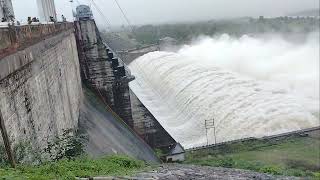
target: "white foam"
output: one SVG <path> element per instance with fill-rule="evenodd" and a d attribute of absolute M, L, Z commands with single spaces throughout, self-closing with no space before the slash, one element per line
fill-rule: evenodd
<path fill-rule="evenodd" d="M 311 35 L 310 40 L 302 44 L 296 44 L 290 43 L 280 38 L 275 38 L 266 40 L 244 36 L 239 39 L 233 39 L 226 35 L 216 38 L 204 38 L 192 45 L 185 46 L 176 53 L 168 52 L 153 52 L 139 58 L 130 64 L 130 68 L 136 80 L 130 83 L 130 87 L 149 110 L 174 138 L 188 148 L 206 144 L 206 137 L 204 120 L 215 118 L 217 142 L 225 141 L 248 137 L 259 137 L 312 127 L 319 126 L 319 41 L 316 33 Z M 213 130 L 209 130 L 209 144 L 214 143 Z"/>

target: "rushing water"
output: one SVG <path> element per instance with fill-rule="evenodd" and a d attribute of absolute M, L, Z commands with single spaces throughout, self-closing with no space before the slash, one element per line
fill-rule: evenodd
<path fill-rule="evenodd" d="M 191 45 L 182 47 L 178 52 L 153 52 L 139 58 L 130 64 L 130 68 L 136 80 L 130 83 L 130 87 L 149 110 L 174 138 L 188 148 L 207 144 L 205 125 L 205 120 L 214 120 L 216 128 L 216 141 L 220 142 L 248 137 L 259 137 L 319 126 L 319 42 L 314 33 L 305 43 L 299 44 L 290 43 L 280 38 L 261 39 L 245 36 L 239 39 L 233 39 L 226 35 L 216 38 L 204 38 Z M 209 144 L 214 143 L 214 130 L 209 128 Z"/>

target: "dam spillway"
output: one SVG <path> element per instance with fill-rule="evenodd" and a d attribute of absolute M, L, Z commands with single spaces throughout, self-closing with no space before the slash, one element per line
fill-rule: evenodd
<path fill-rule="evenodd" d="M 253 38 L 246 36 L 239 39 L 233 39 L 226 35 L 216 38 L 205 38 L 192 45 L 183 47 L 177 52 L 155 52 L 147 54 L 137 59 L 129 65 L 132 74 L 136 77 L 135 81 L 130 82 L 130 88 L 161 124 L 174 138 L 187 148 L 201 146 L 207 144 L 205 125 L 205 121 L 214 119 L 216 130 L 210 129 L 208 133 L 209 139 L 209 144 L 213 144 L 215 139 L 219 142 L 251 137 L 260 137 L 274 135 L 307 128 L 319 126 L 319 56 L 316 52 L 319 47 L 319 42 L 312 40 L 317 38 L 310 38 L 301 44 L 290 43 L 280 38 L 275 38 L 267 40 Z"/>

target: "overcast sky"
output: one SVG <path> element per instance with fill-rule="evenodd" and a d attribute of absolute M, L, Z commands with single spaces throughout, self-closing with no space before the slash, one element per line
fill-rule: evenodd
<path fill-rule="evenodd" d="M 319 0 L 118 0 L 118 1 L 126 13 L 132 24 L 142 24 L 159 23 L 185 21 L 191 21 L 215 19 L 249 16 L 256 17 L 260 15 L 268 16 L 279 16 L 298 11 L 317 8 L 319 7 Z M 112 25 L 126 25 L 124 19 L 116 5 L 114 0 L 94 0 L 105 16 L 108 18 Z M 17 20 L 26 21 L 28 16 L 38 16 L 36 0 L 12 0 L 15 10 Z M 78 2 L 90 5 L 91 0 L 74 0 L 73 5 L 67 0 L 55 0 L 57 12 L 59 18 L 63 13 L 70 21 L 72 18 L 72 8 L 75 8 Z M 99 24 L 103 24 L 104 21 L 96 10 L 93 5 L 92 7 L 95 17 Z"/>

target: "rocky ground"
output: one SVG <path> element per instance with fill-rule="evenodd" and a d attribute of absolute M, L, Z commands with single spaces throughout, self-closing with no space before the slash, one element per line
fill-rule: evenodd
<path fill-rule="evenodd" d="M 274 176 L 245 170 L 231 169 L 226 168 L 206 167 L 190 165 L 170 164 L 162 165 L 156 169 L 144 172 L 137 173 L 135 177 L 97 177 L 92 179 L 97 180 L 121 179 L 144 180 L 208 180 L 212 179 L 217 180 L 252 180 L 250 179 L 259 180 L 272 180 L 276 179 L 285 180 L 300 179 L 298 178 L 292 177 Z"/>

